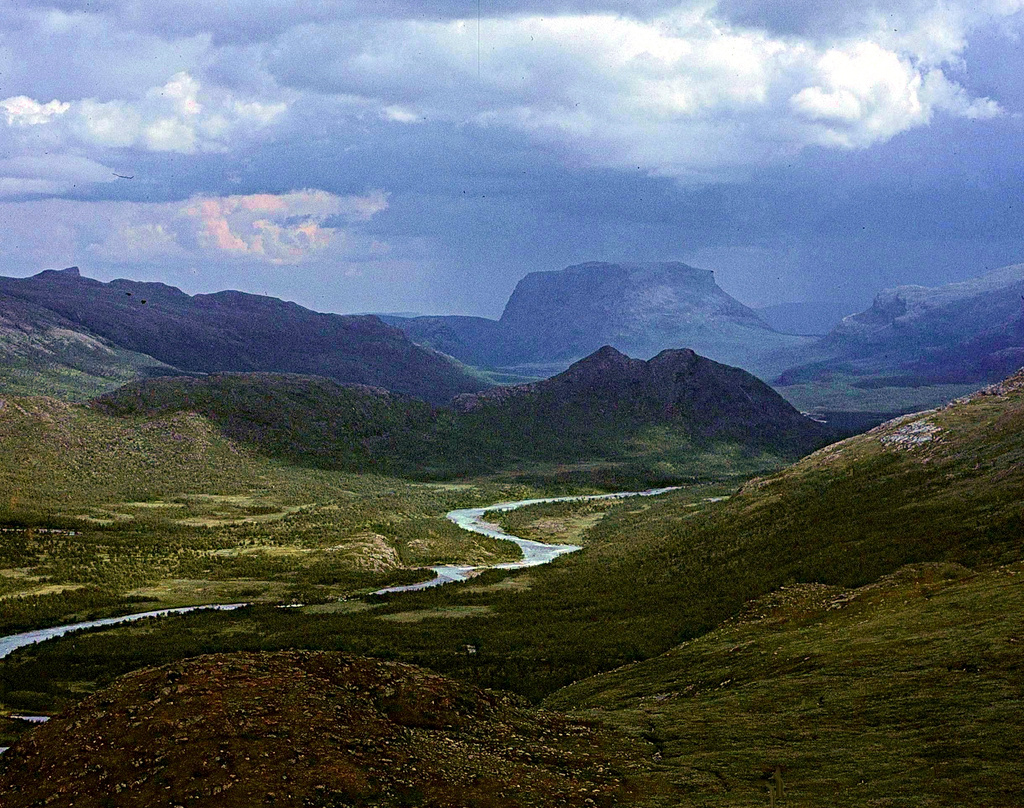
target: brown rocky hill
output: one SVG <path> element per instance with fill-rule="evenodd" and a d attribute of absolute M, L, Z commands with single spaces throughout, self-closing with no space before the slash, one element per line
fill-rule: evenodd
<path fill-rule="evenodd" d="M 0 790 L 5 808 L 47 805 L 81 808 L 137 808 L 141 806 L 187 806 L 191 808 L 340 808 L 344 806 L 444 806 L 449 808 L 543 806 L 609 806 L 627 803 L 639 789 L 649 794 L 653 784 L 640 779 L 646 747 L 584 722 L 528 707 L 514 697 L 460 684 L 410 665 L 356 658 L 328 651 L 208 656 L 130 674 L 26 736 L 0 758 Z"/>

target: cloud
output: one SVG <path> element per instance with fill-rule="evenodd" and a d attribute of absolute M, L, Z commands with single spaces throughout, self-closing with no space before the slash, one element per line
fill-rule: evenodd
<path fill-rule="evenodd" d="M 378 191 L 362 196 L 342 197 L 319 190 L 305 190 L 282 195 L 262 194 L 216 197 L 200 197 L 192 200 L 180 210 L 182 215 L 196 223 L 198 242 L 205 250 L 229 256 L 242 256 L 277 264 L 297 264 L 313 253 L 326 249 L 345 235 L 344 225 L 354 222 L 366 221 L 387 207 L 386 194 Z"/>
<path fill-rule="evenodd" d="M 865 9 L 861 29 L 837 40 L 776 35 L 763 28 L 737 26 L 720 17 L 711 6 L 677 9 L 646 21 L 613 14 L 582 14 L 547 17 L 520 15 L 481 21 L 479 55 L 476 20 L 401 20 L 297 26 L 279 38 L 265 63 L 278 82 L 299 92 L 330 94 L 350 100 L 392 122 L 444 121 L 453 126 L 505 127 L 523 133 L 538 145 L 559 150 L 567 161 L 693 178 L 726 174 L 786 159 L 808 145 L 862 149 L 929 122 L 937 112 L 976 119 L 996 117 L 1003 112 L 996 100 L 973 96 L 937 65 L 962 51 L 967 17 L 954 6 L 921 5 L 912 31 L 885 37 L 871 11 Z"/>
<path fill-rule="evenodd" d="M 70 107 L 69 103 L 59 101 L 55 99 L 45 104 L 40 103 L 25 96 L 14 96 L 0 102 L 0 107 L 3 107 L 8 126 L 27 126 L 44 124 L 48 123 L 55 117 L 66 113 Z"/>
<path fill-rule="evenodd" d="M 1010 20 L 1024 0 L 855 0 L 841 5 L 795 0 L 690 0 L 583 4 L 575 0 L 495 1 L 484 5 L 482 19 L 465 3 L 422 4 L 393 0 L 370 6 L 349 0 L 328 4 L 291 0 L 253 0 L 245 5 L 217 0 L 145 4 L 124 0 L 95 3 L 54 0 L 23 4 L 11 19 L 17 32 L 0 45 L 0 71 L 14 94 L 0 102 L 0 136 L 15 145 L 12 154 L 56 150 L 110 162 L 111 150 L 149 154 L 224 155 L 235 175 L 241 156 L 257 141 L 278 140 L 282 155 L 313 137 L 328 154 L 435 136 L 439 126 L 465 149 L 488 138 L 497 143 L 514 137 L 572 167 L 623 169 L 699 182 L 741 178 L 811 147 L 868 149 L 943 116 L 985 121 L 1007 113 L 999 99 L 971 89 L 961 63 L 971 32 L 993 20 Z M 58 75 L 51 63 L 66 50 L 70 69 Z M 297 106 L 311 112 L 299 127 L 292 118 Z M 357 185 L 393 184 L 389 176 Z M 164 69 L 157 79 L 150 61 Z"/>
<path fill-rule="evenodd" d="M 0 245 L 9 269 L 37 270 L 48 267 L 78 264 L 86 268 L 129 268 L 131 278 L 155 268 L 176 272 L 188 266 L 203 266 L 213 275 L 235 272 L 275 272 L 284 267 L 349 267 L 378 259 L 389 248 L 363 229 L 366 223 L 387 207 L 387 195 L 379 190 L 360 195 L 342 196 L 311 188 L 288 193 L 223 196 L 197 196 L 182 202 L 83 201 L 67 199 L 0 201 Z"/>
<path fill-rule="evenodd" d="M 0 101 L 0 105 L 6 112 L 9 126 L 48 126 L 57 128 L 54 136 L 67 147 L 79 144 L 115 148 L 136 147 L 152 151 L 191 154 L 201 151 L 217 151 L 227 149 L 231 144 L 273 124 L 287 109 L 286 102 L 266 103 L 254 100 L 239 100 L 230 93 L 216 88 L 206 89 L 188 73 L 182 72 L 173 76 L 162 86 L 150 88 L 141 99 L 102 101 L 90 98 L 68 102 L 52 101 L 44 105 L 22 95 Z"/>
<path fill-rule="evenodd" d="M 33 155 L 27 154 L 0 160 L 0 197 L 15 197 L 39 195 L 59 195 L 90 184 L 111 182 L 115 178 L 110 169 L 100 163 L 82 156 L 62 154 L 44 154 Z"/>

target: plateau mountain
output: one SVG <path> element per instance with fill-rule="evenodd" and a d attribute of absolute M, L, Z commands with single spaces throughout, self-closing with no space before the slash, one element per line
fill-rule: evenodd
<path fill-rule="evenodd" d="M 735 300 L 715 283 L 713 273 L 676 262 L 622 264 L 591 262 L 552 272 L 530 272 L 516 286 L 499 321 L 470 317 L 446 317 L 388 318 L 414 339 L 472 364 L 549 375 L 607 344 L 636 357 L 649 358 L 665 349 L 688 348 L 713 359 L 764 375 L 794 363 L 801 347 L 813 343 L 812 339 L 777 333 L 752 310 Z"/>

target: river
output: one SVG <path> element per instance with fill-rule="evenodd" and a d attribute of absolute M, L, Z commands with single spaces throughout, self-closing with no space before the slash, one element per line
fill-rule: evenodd
<path fill-rule="evenodd" d="M 229 611 L 248 605 L 243 603 L 235 604 L 215 604 L 163 609 L 65 625 L 36 630 L 0 638 L 0 659 L 23 647 L 84 629 L 115 625 L 151 617 L 160 617 L 172 614 L 178 614 L 201 610 L 216 610 Z"/>
<path fill-rule="evenodd" d="M 608 494 L 541 498 L 499 503 L 481 507 L 452 510 L 445 517 L 463 529 L 494 538 L 513 542 L 521 548 L 522 556 L 521 560 L 486 566 L 440 565 L 429 568 L 435 572 L 435 578 L 412 585 L 391 587 L 379 590 L 374 594 L 380 594 L 420 590 L 448 583 L 464 581 L 485 569 L 520 569 L 545 564 L 562 555 L 580 550 L 580 546 L 547 544 L 521 538 L 507 533 L 498 526 L 483 519 L 487 511 L 508 511 L 532 505 L 560 502 L 654 496 L 678 489 L 678 487 L 668 487 L 637 492 L 623 492 Z M 148 618 L 206 610 L 230 611 L 243 607 L 246 603 L 214 604 L 162 609 L 41 629 L 0 638 L 0 659 L 23 647 L 85 629 L 116 625 Z M 46 716 L 16 716 L 33 722 L 46 720 Z M 0 747 L 1 755 L 8 747 Z"/>
<path fill-rule="evenodd" d="M 559 556 L 581 550 L 579 546 L 568 544 L 547 544 L 525 539 L 506 533 L 499 526 L 484 520 L 484 514 L 489 511 L 508 511 L 533 505 L 560 502 L 656 496 L 680 488 L 675 486 L 636 492 L 622 492 L 609 494 L 569 496 L 531 499 L 501 503 L 480 507 L 454 510 L 445 515 L 448 519 L 463 529 L 494 538 L 513 542 L 521 548 L 523 558 L 517 561 L 484 566 L 443 565 L 430 567 L 436 577 L 427 581 L 409 585 L 390 587 L 378 590 L 375 594 L 415 591 L 450 583 L 464 581 L 485 569 L 519 569 L 547 564 Z"/>
<path fill-rule="evenodd" d="M 522 550 L 523 558 L 518 561 L 497 564 L 492 567 L 445 565 L 431 567 L 437 577 L 428 581 L 406 586 L 398 586 L 379 590 L 376 594 L 419 590 L 451 582 L 464 581 L 482 569 L 519 569 L 548 563 L 558 556 L 582 549 L 574 545 L 555 545 L 527 540 L 506 533 L 496 525 L 486 522 L 483 518 L 484 512 L 496 510 L 506 511 L 531 505 L 556 502 L 622 498 L 637 496 L 653 496 L 674 490 L 678 487 L 670 487 L 637 492 L 625 492 L 610 494 L 543 498 L 500 503 L 481 507 L 453 510 L 446 515 L 449 520 L 469 531 L 516 543 Z M 162 609 L 41 629 L 0 638 L 0 660 L 20 648 L 80 630 L 114 625 L 148 618 L 206 610 L 230 611 L 249 604 L 243 603 L 229 604 L 214 604 Z"/>

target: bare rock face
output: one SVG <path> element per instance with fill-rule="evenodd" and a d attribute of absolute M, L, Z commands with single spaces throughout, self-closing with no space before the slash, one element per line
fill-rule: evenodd
<path fill-rule="evenodd" d="M 356 658 L 330 652 L 285 652 L 281 653 L 213 655 L 131 674 L 27 735 L 0 758 L 0 790 L 5 808 L 50 805 L 101 808 L 180 805 L 201 808 L 380 806 L 425 806 L 517 808 L 523 806 L 628 804 L 641 785 L 633 776 L 643 763 L 637 746 L 624 738 L 559 714 L 532 709 L 512 697 L 464 685 L 410 665 Z"/>
<path fill-rule="evenodd" d="M 517 285 L 500 320 L 506 333 L 509 349 L 522 361 L 569 359 L 586 355 L 604 343 L 635 356 L 648 356 L 670 347 L 703 348 L 708 343 L 742 328 L 771 334 L 771 328 L 754 312 L 724 292 L 714 281 L 713 273 L 679 263 L 633 264 L 611 264 L 594 262 L 571 267 L 559 272 L 530 273 Z"/>

